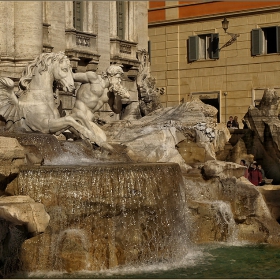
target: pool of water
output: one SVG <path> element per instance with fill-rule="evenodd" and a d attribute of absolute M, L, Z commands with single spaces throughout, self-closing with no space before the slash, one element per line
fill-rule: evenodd
<path fill-rule="evenodd" d="M 280 246 L 273 246 L 265 244 L 256 245 L 244 244 L 235 245 L 221 244 L 213 244 L 207 245 L 195 246 L 195 248 L 190 250 L 180 262 L 155 264 L 137 267 L 126 267 L 95 273 L 87 271 L 74 274 L 60 273 L 32 273 L 27 278 L 60 278 L 109 279 L 116 279 L 120 278 L 125 279 L 177 279 L 207 279 L 211 278 L 217 279 L 221 278 L 234 279 L 246 279 L 250 278 L 257 279 L 276 279 L 280 277 Z"/>

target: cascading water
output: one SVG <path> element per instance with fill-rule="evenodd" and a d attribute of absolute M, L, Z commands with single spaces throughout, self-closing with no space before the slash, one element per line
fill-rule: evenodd
<path fill-rule="evenodd" d="M 171 163 L 135 164 L 116 163 L 112 164 L 100 164 L 96 166 L 44 166 L 22 167 L 18 179 L 18 194 L 28 195 L 37 201 L 43 203 L 51 218 L 47 231 L 40 235 L 27 240 L 23 243 L 21 259 L 24 271 L 73 271 L 84 270 L 97 271 L 123 265 L 130 265 L 149 264 L 174 260 L 181 257 L 184 252 L 186 232 L 184 217 L 184 212 L 180 186 L 182 179 L 179 165 Z"/>
<path fill-rule="evenodd" d="M 237 239 L 238 233 L 236 225 L 234 219 L 230 204 L 226 202 L 222 201 L 214 201 L 212 204 L 213 209 L 214 207 L 215 213 L 215 222 L 217 225 L 222 236 L 222 240 L 231 243 L 235 242 Z"/>

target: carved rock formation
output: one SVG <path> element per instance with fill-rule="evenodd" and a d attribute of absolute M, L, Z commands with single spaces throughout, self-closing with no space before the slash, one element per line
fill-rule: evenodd
<path fill-rule="evenodd" d="M 157 110 L 138 120 L 126 122 L 117 122 L 106 124 L 103 128 L 107 135 L 110 143 L 118 143 L 127 146 L 127 152 L 130 158 L 135 161 L 150 162 L 174 162 L 179 164 L 183 171 L 190 169 L 190 165 L 197 162 L 197 158 L 188 161 L 189 147 L 192 147 L 194 155 L 198 149 L 202 155 L 199 161 L 203 162 L 210 159 L 216 159 L 216 154 L 224 148 L 223 144 L 229 140 L 230 136 L 227 128 L 223 124 L 216 125 L 215 118 L 217 112 L 216 108 L 205 104 L 198 99 L 176 106 Z"/>
<path fill-rule="evenodd" d="M 26 155 L 24 149 L 19 143 L 16 139 L 12 138 L 4 137 L 0 137 L 0 191 L 3 192 L 7 184 L 13 180 L 15 178 L 19 171 L 19 166 L 24 165 L 26 162 Z"/>
<path fill-rule="evenodd" d="M 248 180 L 243 177 L 244 171 L 244 167 L 231 162 L 213 161 L 209 161 L 202 165 L 196 169 L 192 169 L 186 174 L 184 174 L 186 199 L 191 217 L 192 223 L 191 239 L 199 243 L 213 241 L 231 241 L 242 240 L 254 242 L 266 242 L 276 244 L 280 244 L 280 237 L 278 234 L 280 227 L 276 220 L 271 214 L 258 188 L 251 184 Z"/>
<path fill-rule="evenodd" d="M 156 79 L 151 76 L 150 70 L 149 53 L 145 50 L 140 50 L 138 53 L 138 59 L 141 63 L 138 70 L 137 80 L 136 78 L 137 84 L 140 111 L 142 116 L 145 116 L 158 109 L 164 108 L 163 107 L 160 101 L 159 93 L 160 91 L 156 87 Z"/>
<path fill-rule="evenodd" d="M 273 179 L 274 184 L 280 184 L 280 175 L 279 171 L 280 165 L 279 161 L 280 155 L 280 141 L 279 137 L 280 133 L 279 106 L 279 98 L 277 92 L 273 89 L 266 89 L 259 105 L 255 107 L 254 106 L 250 106 L 244 118 L 249 124 L 250 128 L 242 138 L 246 146 L 247 154 L 252 154 L 257 162 L 260 163 L 265 171 L 266 177 Z"/>
<path fill-rule="evenodd" d="M 32 235 L 36 235 L 45 231 L 45 230 L 48 225 L 50 217 L 46 212 L 43 204 L 35 202 L 34 199 L 27 196 L 23 196 L 12 196 L 0 197 L 0 217 L 5 220 L 16 225 L 22 225 L 26 226 L 27 231 Z"/>

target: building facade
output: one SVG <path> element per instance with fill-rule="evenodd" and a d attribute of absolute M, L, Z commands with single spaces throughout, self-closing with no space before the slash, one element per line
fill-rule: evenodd
<path fill-rule="evenodd" d="M 20 68 L 37 55 L 43 52 L 52 52 L 64 51 L 70 58 L 74 71 L 80 71 L 93 70 L 99 72 L 103 72 L 110 63 L 122 63 L 126 71 L 138 66 L 136 55 L 137 49 L 147 49 L 147 2 L 115 1 L 0 1 L 0 8 L 1 21 L 0 30 L 0 37 L 1 41 L 0 50 L 1 59 L 0 64 L 1 75 L 8 75 L 16 78 L 21 69 Z"/>
<path fill-rule="evenodd" d="M 240 122 L 250 105 L 256 105 L 261 97 L 265 88 L 275 88 L 280 90 L 280 35 L 279 31 L 280 21 L 280 1 L 237 1 L 150 1 L 148 14 L 151 63 L 152 74 L 157 80 L 157 86 L 165 88 L 166 94 L 161 96 L 161 102 L 166 106 L 173 106 L 188 101 L 193 97 L 198 97 L 204 102 L 215 106 L 218 110 L 218 122 L 226 122 L 230 116 L 238 116 Z M 229 24 L 225 33 L 221 23 L 225 17 Z"/>
<path fill-rule="evenodd" d="M 16 82 L 19 80 L 23 68 L 38 55 L 44 52 L 56 52 L 63 51 L 70 59 L 74 72 L 95 71 L 100 75 L 111 64 L 121 64 L 127 78 L 127 86 L 131 88 L 133 99 L 137 98 L 134 83 L 128 83 L 134 81 L 137 74 L 139 63 L 137 56 L 137 50 L 148 49 L 148 25 L 147 14 L 148 2 L 134 1 L 0 1 L 0 75 L 11 78 Z M 72 107 L 71 103 L 65 106 Z"/>

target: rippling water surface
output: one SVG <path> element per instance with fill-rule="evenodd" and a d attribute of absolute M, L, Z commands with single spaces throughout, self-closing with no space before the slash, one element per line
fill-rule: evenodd
<path fill-rule="evenodd" d="M 259 245 L 243 245 L 214 244 L 210 245 L 195 246 L 195 249 L 191 249 L 182 261 L 175 263 L 168 263 L 154 264 L 138 267 L 126 267 L 104 271 L 104 272 L 95 273 L 86 271 L 74 274 L 60 273 L 32 273 L 28 278 L 59 278 L 112 279 L 122 278 L 123 279 L 159 279 L 167 278 L 202 279 L 225 278 L 229 279 L 233 278 L 246 279 L 250 278 L 257 279 L 276 279 L 280 277 L 280 246 L 272 246 L 263 244 Z"/>

